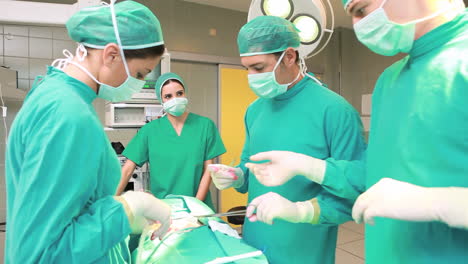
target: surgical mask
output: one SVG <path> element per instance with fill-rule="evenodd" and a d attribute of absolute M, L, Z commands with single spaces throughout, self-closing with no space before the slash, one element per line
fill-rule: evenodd
<path fill-rule="evenodd" d="M 386 56 L 392 56 L 400 53 L 409 53 L 413 45 L 415 34 L 415 30 L 416 24 L 436 17 L 447 11 L 447 9 L 440 10 L 429 16 L 402 24 L 391 22 L 382 6 L 388 1 L 384 0 L 380 7 L 370 13 L 354 25 L 354 29 L 360 42 L 367 46 L 372 51 L 378 54 Z"/>
<path fill-rule="evenodd" d="M 184 97 L 176 98 L 174 98 L 162 104 L 163 107 L 166 112 L 174 116 L 180 116 L 185 112 L 187 104 L 188 104 L 188 99 Z"/>
<path fill-rule="evenodd" d="M 276 81 L 276 77 L 275 72 L 280 63 L 285 55 L 285 50 L 280 57 L 278 61 L 273 70 L 273 71 L 269 72 L 254 74 L 249 74 L 248 77 L 249 86 L 257 96 L 264 98 L 270 99 L 282 94 L 286 92 L 289 85 L 293 84 L 300 76 L 302 72 L 301 69 L 295 79 L 291 82 L 286 84 L 280 84 Z"/>
<path fill-rule="evenodd" d="M 120 85 L 116 87 L 98 81 L 87 69 L 81 65 L 72 61 L 74 56 L 67 50 L 62 51 L 67 59 L 59 59 L 53 62 L 53 66 L 58 62 L 58 68 L 63 69 L 68 64 L 72 64 L 76 66 L 86 73 L 92 80 L 100 85 L 98 95 L 101 98 L 113 102 L 118 102 L 130 100 L 133 94 L 139 92 L 143 88 L 145 81 L 137 79 L 131 76 L 125 57 L 118 31 L 113 1 L 110 5 L 112 20 L 117 42 L 127 76 L 126 80 Z M 82 44 L 79 44 L 76 54 L 79 61 L 84 61 L 84 59 L 87 55 L 87 51 Z"/>

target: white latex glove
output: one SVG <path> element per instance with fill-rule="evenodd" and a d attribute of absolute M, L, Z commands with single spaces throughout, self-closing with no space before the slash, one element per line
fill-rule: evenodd
<path fill-rule="evenodd" d="M 422 187 L 388 178 L 383 178 L 364 193 L 358 197 L 352 212 L 354 220 L 358 223 L 365 222 L 372 225 L 374 224 L 374 217 L 382 217 L 410 221 L 418 221 L 422 222 L 433 221 L 440 221 L 445 223 L 452 227 L 468 228 L 468 188 L 447 187 L 443 188 L 430 188 Z"/>
<path fill-rule="evenodd" d="M 150 194 L 145 192 L 135 191 L 129 191 L 120 196 L 116 196 L 115 199 L 123 204 L 129 220 L 133 234 L 140 234 L 147 225 L 159 222 L 162 226 L 152 235 L 160 237 L 166 233 L 171 223 L 171 207 L 162 201 Z"/>
<path fill-rule="evenodd" d="M 320 184 L 323 182 L 326 168 L 326 161 L 318 159 L 306 155 L 288 151 L 271 151 L 259 153 L 250 157 L 250 160 L 257 161 L 269 160 L 269 162 L 259 164 L 251 163 L 247 163 L 246 167 L 255 175 L 259 182 L 266 186 L 278 186 L 283 184 L 288 181 L 293 177 L 297 175 L 302 175 L 310 180 Z"/>
<path fill-rule="evenodd" d="M 208 164 L 208 170 L 216 187 L 220 190 L 226 189 L 230 187 L 239 188 L 244 184 L 244 176 L 243 171 L 239 168 L 232 167 L 221 164 Z"/>
<path fill-rule="evenodd" d="M 251 201 L 247 208 L 246 216 L 251 222 L 260 221 L 272 225 L 274 219 L 280 219 L 294 223 L 312 223 L 314 216 L 314 207 L 310 201 L 300 202 L 292 202 L 274 192 L 270 192 L 257 197 Z"/>

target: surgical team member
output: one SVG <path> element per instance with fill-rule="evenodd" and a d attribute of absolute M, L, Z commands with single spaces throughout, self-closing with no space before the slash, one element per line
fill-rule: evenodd
<path fill-rule="evenodd" d="M 214 209 L 209 189 L 211 178 L 207 168 L 209 164 L 213 164 L 213 159 L 226 152 L 225 148 L 215 124 L 208 118 L 187 111 L 186 107 L 188 103 L 187 95 L 187 87 L 181 77 L 174 73 L 165 73 L 157 79 L 156 86 L 157 96 L 163 107 L 166 115 L 149 123 L 142 127 L 124 150 L 123 155 L 128 158 L 122 170 L 122 178 L 116 195 L 121 193 L 127 184 L 136 166 L 149 161 L 150 165 L 150 190 L 157 198 L 163 198 L 169 194 L 176 194 L 190 196 L 194 196 Z"/>
<path fill-rule="evenodd" d="M 297 30 L 292 23 L 282 18 L 271 16 L 262 16 L 254 19 L 242 27 L 238 35 L 238 44 L 242 63 L 248 70 L 249 87 L 260 97 L 248 107 L 245 116 L 246 139 L 239 167 L 235 168 L 222 165 L 211 165 L 212 177 L 215 184 L 219 189 L 234 187 L 242 193 L 248 192 L 249 202 L 259 197 L 272 202 L 271 212 L 281 213 L 283 217 L 273 220 L 268 218 L 267 224 L 251 219 L 245 219 L 243 235 L 246 242 L 264 252 L 270 263 L 304 263 L 329 264 L 334 263 L 337 234 L 337 224 L 350 220 L 353 200 L 347 200 L 335 197 L 316 184 L 299 175 L 286 184 L 274 188 L 262 186 L 244 165 L 252 154 L 277 149 L 293 151 L 325 158 L 332 157 L 351 160 L 360 158 L 366 147 L 364 142 L 361 122 L 358 114 L 343 98 L 321 85 L 310 73 L 306 73 L 304 61 L 298 57 L 297 49 L 300 45 L 300 39 Z M 324 225 L 313 225 L 309 223 L 320 223 Z"/>
<path fill-rule="evenodd" d="M 301 173 L 336 194 L 345 197 L 355 196 L 367 189 L 358 199 L 353 209 L 353 218 L 358 222 L 364 221 L 370 225 L 366 225 L 366 263 L 445 263 L 466 263 L 468 259 L 468 109 L 466 105 L 468 93 L 468 16 L 463 2 L 444 0 L 420 0 L 416 1 L 394 0 L 356 0 L 344 2 L 346 10 L 352 17 L 356 34 L 359 40 L 375 53 L 388 56 L 403 53 L 409 54 L 385 70 L 378 80 L 373 94 L 371 128 L 366 160 L 359 162 L 336 161 L 330 158 L 325 162 L 298 153 L 286 152 L 259 153 L 251 160 L 270 160 L 266 165 L 247 164 L 263 184 L 274 186 L 286 182 L 297 173 Z"/>
<path fill-rule="evenodd" d="M 170 207 L 150 194 L 139 192 L 129 192 L 120 197 L 113 196 L 120 177 L 120 165 L 93 107 L 92 102 L 97 96 L 109 101 L 127 100 L 144 85 L 143 79 L 159 61 L 164 49 L 161 27 L 159 21 L 147 7 L 132 1 L 126 1 L 116 4 L 112 0 L 110 4 L 85 8 L 73 15 L 66 24 L 70 38 L 80 44 L 75 58 L 67 51 L 68 58 L 57 61 L 60 68 L 49 67 L 47 74 L 29 93 L 12 126 L 6 153 L 7 224 L 5 255 L 5 263 L 129 263 L 130 256 L 125 240 L 131 232 L 139 233 L 147 222 L 159 221 L 162 225 L 161 233 L 168 228 L 170 217 Z"/>

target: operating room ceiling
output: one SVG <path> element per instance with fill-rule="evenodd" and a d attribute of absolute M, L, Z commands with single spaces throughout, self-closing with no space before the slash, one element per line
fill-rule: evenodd
<path fill-rule="evenodd" d="M 195 3 L 223 8 L 245 12 L 248 12 L 251 0 L 182 0 L 182 1 Z M 346 15 L 343 9 L 342 2 L 341 0 L 331 0 L 332 5 L 334 9 L 335 15 L 335 27 L 345 27 L 352 28 L 351 18 Z M 28 0 L 26 1 L 39 2 L 47 2 L 54 3 L 71 4 L 76 3 L 77 0 Z M 173 0 L 163 0 L 166 1 L 175 1 Z M 327 1 L 323 0 L 321 1 Z"/>
<path fill-rule="evenodd" d="M 252 0 L 182 0 L 184 1 L 213 6 L 245 12 L 248 12 L 249 7 Z M 333 7 L 335 15 L 335 27 L 346 27 L 351 28 L 352 26 L 351 22 L 351 18 L 347 16 L 343 9 L 342 0 L 330 0 Z M 321 0 L 325 2 L 327 0 Z"/>

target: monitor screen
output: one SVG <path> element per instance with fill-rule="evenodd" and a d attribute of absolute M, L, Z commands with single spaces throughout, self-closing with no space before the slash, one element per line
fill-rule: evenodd
<path fill-rule="evenodd" d="M 159 63 L 154 69 L 154 70 L 149 73 L 146 77 L 145 80 L 146 82 L 143 88 L 144 89 L 154 89 L 157 80 L 161 75 L 161 63 Z"/>

